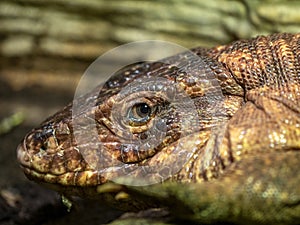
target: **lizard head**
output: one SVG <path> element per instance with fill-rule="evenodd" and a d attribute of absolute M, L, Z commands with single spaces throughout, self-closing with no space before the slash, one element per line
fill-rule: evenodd
<path fill-rule="evenodd" d="M 295 222 L 299 202 L 297 172 L 296 168 L 299 164 L 299 101 L 299 35 L 278 34 L 267 37 L 258 37 L 247 42 L 242 40 L 227 46 L 221 46 L 208 50 L 194 49 L 195 57 L 185 53 L 158 62 L 133 65 L 118 72 L 103 85 L 80 97 L 48 119 L 28 134 L 18 148 L 18 159 L 25 173 L 30 179 L 47 184 L 58 191 L 68 195 L 86 195 L 96 198 L 103 195 L 108 202 L 120 205 L 120 200 L 126 198 L 126 193 L 133 197 L 132 208 L 125 203 L 126 209 L 166 205 L 176 213 L 185 214 L 192 213 L 196 221 L 200 223 L 215 222 L 215 211 L 223 219 L 228 216 L 228 222 L 234 222 L 232 215 L 236 215 L 237 222 L 245 215 L 248 222 L 265 222 L 265 210 L 271 209 L 271 221 L 280 222 L 290 218 Z M 211 180 L 220 176 L 217 180 L 200 184 L 182 185 L 171 183 L 149 187 L 147 195 L 146 188 L 127 186 L 159 183 L 166 180 L 187 181 Z M 277 211 L 282 211 L 285 216 L 277 217 Z M 161 204 L 151 204 L 157 199 Z M 209 221 L 208 211 L 213 214 Z"/>
<path fill-rule="evenodd" d="M 221 67 L 215 72 L 199 57 L 193 53 L 193 60 L 186 55 L 192 53 L 183 53 L 160 62 L 140 63 L 119 71 L 100 87 L 96 88 L 89 93 L 76 99 L 70 104 L 42 123 L 39 127 L 32 130 L 18 147 L 18 159 L 26 175 L 32 180 L 53 185 L 58 191 L 79 194 L 89 195 L 88 190 L 111 181 L 124 184 L 140 185 L 157 183 L 169 179 L 196 179 L 193 170 L 193 160 L 203 153 L 213 129 L 228 119 L 237 108 L 226 108 L 224 102 L 228 100 L 223 94 L 216 76 L 226 75 Z"/>

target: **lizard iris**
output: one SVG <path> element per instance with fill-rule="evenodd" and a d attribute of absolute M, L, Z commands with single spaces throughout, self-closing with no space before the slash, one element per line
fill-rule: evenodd
<path fill-rule="evenodd" d="M 131 108 L 129 112 L 129 118 L 134 122 L 140 123 L 144 123 L 149 120 L 150 117 L 153 110 L 151 108 L 147 103 L 138 103 Z"/>

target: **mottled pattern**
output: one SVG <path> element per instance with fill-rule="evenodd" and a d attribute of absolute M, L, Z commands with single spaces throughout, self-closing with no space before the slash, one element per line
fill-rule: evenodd
<path fill-rule="evenodd" d="M 26 175 L 31 179 L 48 184 L 53 188 L 64 194 L 102 198 L 111 203 L 129 209 L 140 209 L 157 206 L 168 206 L 175 216 L 201 223 L 226 222 L 249 224 L 300 224 L 300 176 L 298 171 L 300 163 L 300 34 L 276 34 L 268 36 L 262 36 L 249 40 L 240 40 L 228 45 L 220 46 L 210 49 L 196 48 L 192 50 L 198 57 L 193 57 L 187 52 L 153 63 L 141 63 L 120 71 L 107 82 L 101 90 L 96 89 L 90 95 L 84 96 L 74 102 L 81 106 L 74 118 L 81 129 L 73 125 L 71 104 L 48 119 L 27 135 L 18 149 L 18 158 Z M 135 105 L 143 102 L 153 110 L 146 117 L 131 119 L 130 115 L 136 113 Z M 158 184 L 142 187 L 130 187 L 130 178 L 135 185 L 140 177 Z M 126 185 L 113 184 L 108 181 L 127 174 L 131 175 Z M 95 125 L 97 135 L 88 135 Z M 82 134 L 81 139 L 77 139 L 78 132 Z M 94 107 L 85 108 L 90 102 Z M 85 120 L 93 121 L 92 125 Z"/>

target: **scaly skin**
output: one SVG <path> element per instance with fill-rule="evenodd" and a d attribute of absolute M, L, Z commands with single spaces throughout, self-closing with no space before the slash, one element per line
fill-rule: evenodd
<path fill-rule="evenodd" d="M 95 89 L 90 96 L 84 96 L 51 117 L 27 135 L 18 149 L 18 158 L 26 175 L 37 182 L 45 183 L 63 194 L 102 198 L 109 202 L 127 209 L 144 209 L 157 206 L 168 207 L 174 216 L 201 224 L 223 222 L 239 224 L 300 224 L 300 176 L 298 171 L 300 160 L 300 34 L 276 34 L 266 37 L 262 36 L 255 39 L 238 41 L 231 44 L 210 49 L 196 48 L 191 51 L 200 57 L 195 58 L 185 53 L 154 63 L 138 64 L 119 72 L 107 82 L 101 90 Z M 78 113 L 72 116 L 72 108 L 74 104 L 80 106 Z M 152 185 L 137 186 L 139 182 L 148 182 Z M 140 103 L 147 103 L 147 110 L 143 107 Z M 97 133 L 92 136 L 93 125 Z M 94 107 L 83 107 L 90 104 Z M 87 121 L 93 121 L 90 125 Z"/>

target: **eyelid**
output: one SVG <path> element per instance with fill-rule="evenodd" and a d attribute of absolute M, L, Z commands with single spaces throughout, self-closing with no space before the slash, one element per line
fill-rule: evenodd
<path fill-rule="evenodd" d="M 148 98 L 144 97 L 142 98 L 130 101 L 129 105 L 128 103 L 128 108 L 130 108 L 134 106 L 134 105 L 141 104 L 145 103 L 146 104 L 150 106 L 151 107 L 156 103 L 152 102 L 154 101 Z"/>

